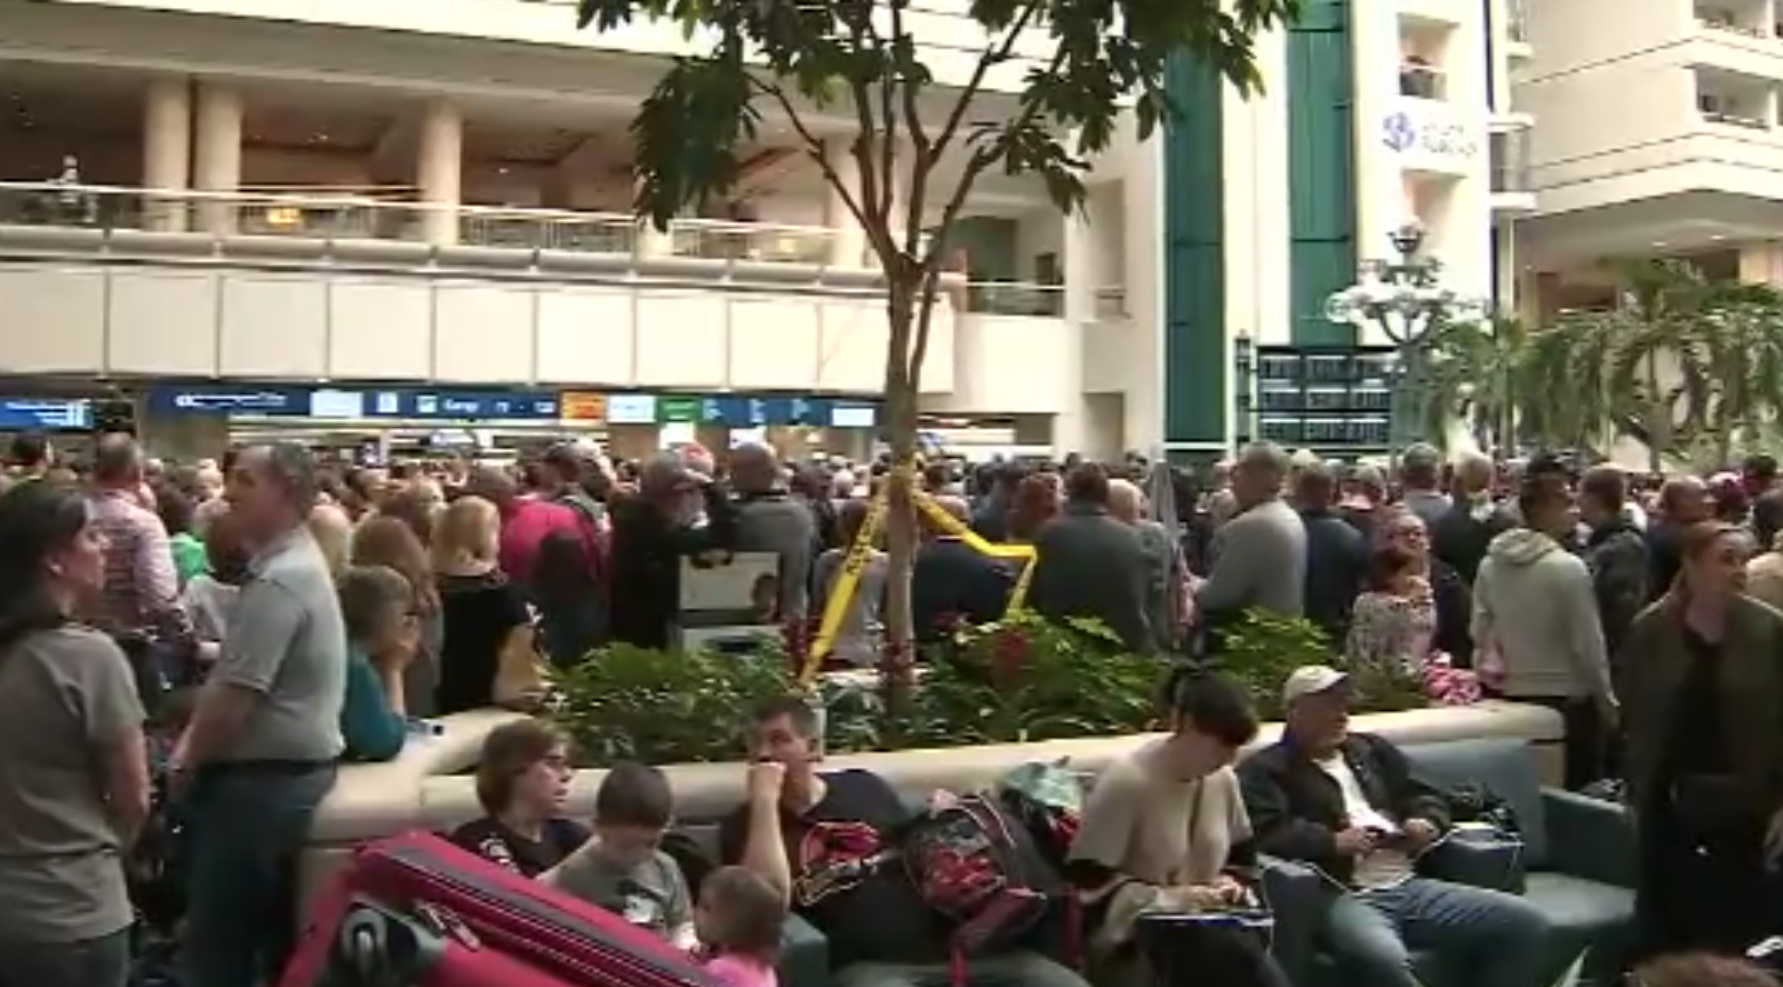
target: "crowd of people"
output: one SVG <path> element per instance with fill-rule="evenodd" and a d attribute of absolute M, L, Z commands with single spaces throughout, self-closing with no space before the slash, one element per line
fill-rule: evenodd
<path fill-rule="evenodd" d="M 491 706 L 536 710 L 551 673 L 613 642 L 667 650 L 674 640 L 683 558 L 750 552 L 774 555 L 778 571 L 765 620 L 808 627 L 837 588 L 885 465 L 787 465 L 767 446 L 741 445 L 721 458 L 691 446 L 635 463 L 611 463 L 592 442 L 566 442 L 515 468 L 448 460 L 367 468 L 325 465 L 297 444 L 252 444 L 209 462 L 162 464 L 123 434 L 100 437 L 86 463 L 65 464 L 36 436 L 14 442 L 0 520 L 0 986 L 121 984 L 133 953 L 128 854 L 158 795 L 180 808 L 185 885 L 179 936 L 186 983 L 246 987 L 277 970 L 291 947 L 294 859 L 342 761 L 395 758 L 423 718 Z M 1557 708 L 1566 720 L 1568 785 L 1620 777 L 1641 825 L 1640 926 L 1649 951 L 1736 950 L 1777 930 L 1771 875 L 1783 846 L 1783 578 L 1783 496 L 1774 462 L 1753 458 L 1742 475 L 1645 481 L 1542 457 L 1511 470 L 1477 456 L 1446 465 L 1433 448 L 1407 448 L 1392 471 L 1339 467 L 1261 443 L 1244 449 L 1201 491 L 1182 473 L 1140 463 L 926 468 L 920 481 L 937 506 L 987 540 L 1036 547 L 1027 606 L 1043 616 L 1097 619 L 1135 653 L 1219 658 L 1221 629 L 1249 610 L 1305 618 L 1329 637 L 1335 666 L 1469 667 L 1490 693 Z M 1091 906 L 1093 975 L 1137 977 L 1125 923 L 1147 906 L 1233 899 L 1252 850 L 1308 862 L 1354 893 L 1327 929 L 1334 948 L 1368 978 L 1412 985 L 1406 942 L 1466 952 L 1485 987 L 1536 987 L 1536 954 L 1506 943 L 1541 942 L 1544 919 L 1517 898 L 1412 876 L 1406 862 L 1449 824 L 1388 742 L 1348 733 L 1346 673 L 1319 665 L 1283 683 L 1289 725 L 1282 743 L 1232 768 L 1258 724 L 1241 693 L 1216 674 L 1174 674 L 1164 693 L 1173 731 L 1094 787 L 1069 875 Z M 569 771 L 559 738 L 533 720 L 491 735 L 477 789 L 489 817 L 454 834 L 468 848 L 656 926 L 675 943 L 719 945 L 741 987 L 759 987 L 781 912 L 789 907 L 824 929 L 845 986 L 926 984 L 941 957 L 933 923 L 862 862 L 910 816 L 886 782 L 858 772 L 824 775 L 813 712 L 792 696 L 756 716 L 747 804 L 724 827 L 719 871 L 684 874 L 659 849 L 674 808 L 659 771 L 639 764 L 607 775 L 591 834 L 556 819 Z M 931 525 L 913 559 L 911 620 L 918 642 L 1003 614 L 1018 573 Z M 888 563 L 874 548 L 831 659 L 863 666 L 880 660 Z M 1012 953 L 987 969 L 1025 981 L 1077 985 L 1078 974 L 1039 954 Z M 617 890 L 654 887 L 649 906 Z"/>

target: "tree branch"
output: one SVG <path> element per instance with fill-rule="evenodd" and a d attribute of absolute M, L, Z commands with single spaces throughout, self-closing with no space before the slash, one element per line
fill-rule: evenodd
<path fill-rule="evenodd" d="M 777 84 L 768 82 L 750 74 L 745 77 L 757 91 L 768 96 L 776 102 L 806 145 L 807 152 L 819 167 L 827 182 L 838 191 L 845 205 L 863 229 L 869 229 L 868 219 L 861 203 L 853 191 L 848 188 L 829 160 L 824 141 L 816 136 L 803 121 L 785 90 Z"/>
<path fill-rule="evenodd" d="M 943 211 L 938 228 L 946 231 L 956 221 L 977 178 L 995 162 L 1008 154 L 1008 135 L 1026 127 L 1038 116 L 1041 108 L 1039 101 L 1029 99 L 1015 118 L 1004 128 L 1003 136 L 988 149 L 981 148 L 974 153 Z M 941 257 L 942 242 L 939 238 L 930 247 L 923 258 L 922 267 L 926 273 L 938 270 Z M 1045 71 L 1053 75 L 1061 68 L 1066 56 L 1062 49 L 1056 53 Z"/>
<path fill-rule="evenodd" d="M 959 97 L 949 114 L 932 147 L 934 158 L 939 159 L 957 135 L 975 98 L 992 68 L 1007 61 L 1020 37 L 1040 9 L 1041 0 L 1031 0 L 1015 18 L 1008 33 L 999 45 L 986 49 L 981 55 Z M 1051 69 L 1056 70 L 1063 60 L 1062 53 L 1055 54 Z"/>
<path fill-rule="evenodd" d="M 880 191 L 888 236 L 897 197 L 898 173 L 897 163 L 898 119 L 894 112 L 894 105 L 900 82 L 896 64 L 896 50 L 887 48 L 882 40 L 878 40 L 877 49 L 880 64 L 879 109 L 883 134 L 879 157 L 884 185 Z M 902 36 L 902 5 L 908 0 L 890 0 L 892 45 Z"/>

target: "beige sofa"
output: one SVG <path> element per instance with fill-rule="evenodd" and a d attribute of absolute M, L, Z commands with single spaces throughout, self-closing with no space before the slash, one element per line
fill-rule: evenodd
<path fill-rule="evenodd" d="M 480 816 L 471 775 L 484 737 L 497 726 L 520 715 L 491 709 L 442 718 L 438 736 L 413 739 L 398 759 L 385 764 L 345 766 L 334 790 L 321 806 L 302 863 L 302 895 L 305 901 L 358 843 L 413 829 L 445 830 Z M 1010 767 L 1028 762 L 1067 759 L 1080 770 L 1094 772 L 1156 735 L 1135 735 L 1035 743 L 913 750 L 837 756 L 829 762 L 836 768 L 866 768 L 886 778 L 907 795 L 915 796 L 938 789 L 967 790 L 983 786 Z M 1550 709 L 1490 701 L 1474 706 L 1358 716 L 1353 729 L 1378 733 L 1404 744 L 1491 737 L 1532 741 L 1541 753 L 1546 782 L 1557 782 L 1562 725 L 1559 716 Z M 743 770 L 736 763 L 665 765 L 675 791 L 678 817 L 687 825 L 707 827 L 743 798 Z M 603 771 L 578 771 L 572 791 L 571 814 L 589 816 Z M 1255 747 L 1274 741 L 1280 726 L 1267 724 Z"/>

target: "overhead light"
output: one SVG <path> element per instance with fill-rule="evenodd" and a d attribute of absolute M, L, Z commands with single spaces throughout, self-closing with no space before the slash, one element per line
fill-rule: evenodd
<path fill-rule="evenodd" d="M 1727 239 L 1725 235 L 1721 234 L 1713 234 L 1708 238 L 1713 242 L 1721 242 Z"/>
<path fill-rule="evenodd" d="M 1653 241 L 1651 244 L 1652 247 L 1657 248 L 1665 248 L 1668 244 L 1664 241 Z"/>

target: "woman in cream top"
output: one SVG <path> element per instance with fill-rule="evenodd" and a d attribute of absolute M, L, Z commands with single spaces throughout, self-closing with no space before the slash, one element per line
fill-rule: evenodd
<path fill-rule="evenodd" d="M 1153 982 L 1142 955 L 1132 945 L 1138 915 L 1147 911 L 1196 912 L 1243 906 L 1252 901 L 1250 890 L 1233 871 L 1255 865 L 1251 826 L 1232 765 L 1241 749 L 1257 734 L 1258 721 L 1242 689 L 1227 678 L 1193 669 L 1180 669 L 1166 686 L 1171 733 L 1107 767 L 1089 794 L 1067 869 L 1084 902 L 1093 982 L 1100 987 L 1125 987 Z"/>

